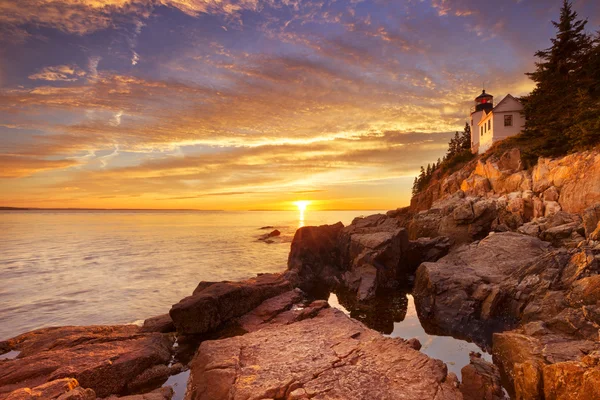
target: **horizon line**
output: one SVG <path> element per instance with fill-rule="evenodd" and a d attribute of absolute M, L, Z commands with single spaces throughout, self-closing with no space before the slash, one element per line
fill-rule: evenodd
<path fill-rule="evenodd" d="M 51 207 L 47 208 L 43 207 L 22 207 L 0 206 L 0 211 L 24 211 L 29 210 L 52 211 L 188 211 L 211 212 L 223 212 L 246 211 L 250 212 L 265 211 L 283 211 L 298 211 L 294 209 L 258 209 L 236 210 L 214 209 L 173 208 L 163 208 L 165 209 L 157 208 L 102 208 L 56 207 Z M 309 209 L 309 211 L 384 211 L 386 210 L 377 208 L 371 209 L 337 209 Z"/>

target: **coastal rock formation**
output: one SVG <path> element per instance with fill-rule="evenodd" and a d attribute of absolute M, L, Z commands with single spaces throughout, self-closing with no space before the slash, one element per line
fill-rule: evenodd
<path fill-rule="evenodd" d="M 376 295 L 378 288 L 392 287 L 397 286 L 399 276 L 404 276 L 411 272 L 405 268 L 403 261 L 409 247 L 408 235 L 405 229 L 399 225 L 399 221 L 382 214 L 378 214 L 363 218 L 357 218 L 347 227 L 341 231 L 338 246 L 340 250 L 342 275 L 342 279 L 346 288 L 357 293 L 358 301 L 370 300 Z"/>
<path fill-rule="evenodd" d="M 460 337 L 471 337 L 480 341 L 488 336 L 491 331 L 504 327 L 507 322 L 502 312 L 503 306 L 503 294 L 499 287 L 502 282 L 520 267 L 549 250 L 549 245 L 539 239 L 515 233 L 495 233 L 476 243 L 461 246 L 434 263 L 427 262 L 422 264 L 417 271 L 413 293 L 420 319 L 428 325 L 437 327 L 442 332 Z"/>
<path fill-rule="evenodd" d="M 154 332 L 167 333 L 175 331 L 175 326 L 169 314 L 165 314 L 154 317 L 145 320 L 142 327 L 142 332 Z"/>
<path fill-rule="evenodd" d="M 53 400 L 57 399 L 64 400 L 95 400 L 96 396 L 94 391 L 90 389 L 84 389 L 80 387 L 78 381 L 72 378 L 64 378 L 51 381 L 33 388 L 24 388 L 18 389 L 8 394 L 5 400 L 32 400 L 36 399 Z"/>
<path fill-rule="evenodd" d="M 171 357 L 172 339 L 159 333 L 142 333 L 137 326 L 125 325 L 123 326 L 101 326 L 46 328 L 23 334 L 7 341 L 9 349 L 21 351 L 16 359 L 0 360 L 0 399 L 6 398 L 10 392 L 22 388 L 33 388 L 58 379 L 67 378 L 75 378 L 81 387 L 92 389 L 98 397 L 103 397 L 113 394 L 120 394 L 150 382 L 143 379 L 150 370 L 161 365 L 165 368 Z"/>
<path fill-rule="evenodd" d="M 339 283 L 340 261 L 340 251 L 338 247 L 338 239 L 344 225 L 340 222 L 334 225 L 324 225 L 316 227 L 303 227 L 297 230 L 293 239 L 288 259 L 288 269 L 284 276 L 295 285 L 306 291 L 310 291 L 321 285 L 334 286 Z"/>
<path fill-rule="evenodd" d="M 559 204 L 566 212 L 579 213 L 596 203 L 600 202 L 600 151 L 589 151 L 571 154 L 557 159 L 540 158 L 532 173 L 534 191 L 541 192 L 553 186 L 560 191 Z"/>
<path fill-rule="evenodd" d="M 237 399 L 265 399 L 269 398 L 292 399 L 369 399 L 382 398 L 425 399 L 462 399 L 456 377 L 447 373 L 446 366 L 440 361 L 431 359 L 416 350 L 404 340 L 385 338 L 335 309 L 323 309 L 313 318 L 286 325 L 273 325 L 245 335 L 214 341 L 206 341 L 202 343 L 191 365 L 191 371 L 186 399 L 202 400 Z"/>
<path fill-rule="evenodd" d="M 209 332 L 215 329 L 234 318 L 241 316 L 258 306 L 265 300 L 292 289 L 292 285 L 280 274 L 263 274 L 254 278 L 239 282 L 201 282 L 195 290 L 192 295 L 183 299 L 172 307 L 169 313 L 179 334 L 200 334 Z"/>
<path fill-rule="evenodd" d="M 464 400 L 502 400 L 506 399 L 502 388 L 500 372 L 497 366 L 482 359 L 481 354 L 471 352 L 469 356 L 471 362 L 461 369 L 462 381 L 460 387 Z"/>
<path fill-rule="evenodd" d="M 397 287 L 406 282 L 408 276 L 412 275 L 422 261 L 434 261 L 446 254 L 451 244 L 447 237 L 421 238 L 409 242 L 407 229 L 402 226 L 402 218 L 381 214 L 356 218 L 347 228 L 340 224 L 300 228 L 296 233 L 292 245 L 285 277 L 303 290 L 313 292 L 322 288 L 326 290 L 337 289 L 356 294 L 357 300 L 361 302 L 372 300 L 381 290 Z"/>
<path fill-rule="evenodd" d="M 430 185 L 412 198 L 410 210 L 415 213 L 436 208 L 435 204 L 454 195 L 460 191 L 467 197 L 498 198 L 514 193 L 531 193 L 524 197 L 527 207 L 532 207 L 533 217 L 548 216 L 562 210 L 571 213 L 581 213 L 587 208 L 600 202 L 600 151 L 596 150 L 576 153 L 555 159 L 540 158 L 532 171 L 525 170 L 521 161 L 520 151 L 514 148 L 499 156 L 493 155 L 486 158 L 481 157 L 467 164 L 462 168 L 446 177 L 439 170 L 433 175 Z M 528 217 L 522 222 L 529 222 Z"/>

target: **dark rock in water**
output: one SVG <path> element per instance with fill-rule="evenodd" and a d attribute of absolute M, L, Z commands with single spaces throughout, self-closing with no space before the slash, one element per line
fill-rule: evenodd
<path fill-rule="evenodd" d="M 102 326 L 47 328 L 34 331 L 21 335 L 7 341 L 12 349 L 22 351 L 16 359 L 1 361 L 0 376 L 0 399 L 5 398 L 8 392 L 22 388 L 32 388 L 53 380 L 64 378 L 75 378 L 83 388 L 91 388 L 99 397 L 125 393 L 130 383 L 146 371 L 158 365 L 166 365 L 171 357 L 172 339 L 159 333 L 142 333 L 137 326 L 127 325 L 125 326 Z"/>
<path fill-rule="evenodd" d="M 488 362 L 481 358 L 481 354 L 470 352 L 470 363 L 461 369 L 462 381 L 460 387 L 464 400 L 502 400 L 506 399 L 502 387 L 499 369 L 493 364 Z"/>
<path fill-rule="evenodd" d="M 169 314 L 165 314 L 154 317 L 145 320 L 143 325 L 141 329 L 144 332 L 154 332 L 167 333 L 175 331 L 175 326 Z"/>
<path fill-rule="evenodd" d="M 264 274 L 242 282 L 220 282 L 216 283 L 204 282 L 200 283 L 193 295 L 183 299 L 172 307 L 169 313 L 179 333 L 186 334 L 203 334 L 211 331 L 234 318 L 239 317 L 258 306 L 265 300 L 292 289 L 292 285 L 280 274 Z"/>
<path fill-rule="evenodd" d="M 276 229 L 271 232 L 260 236 L 259 240 L 272 243 L 273 242 L 268 240 L 268 239 L 282 235 L 280 234 L 282 233 L 278 230 Z"/>
<path fill-rule="evenodd" d="M 274 226 L 264 226 L 258 229 L 262 230 L 273 229 L 274 229 Z"/>
<path fill-rule="evenodd" d="M 234 392 L 236 398 L 272 399 L 276 398 L 299 399 L 305 398 L 324 399 L 377 399 L 392 398 L 449 400 L 461 398 L 456 379 L 448 375 L 446 367 L 441 361 L 432 359 L 414 349 L 403 340 L 386 338 L 347 317 L 338 310 L 328 308 L 318 312 L 312 318 L 285 325 L 275 324 L 245 335 L 216 341 L 206 341 L 202 343 L 192 363 L 187 397 L 199 400 L 229 399 Z"/>
<path fill-rule="evenodd" d="M 442 332 L 460 337 L 467 337 L 480 343 L 488 337 L 489 331 L 506 329 L 506 325 L 511 323 L 511 319 L 506 320 L 507 299 L 504 291 L 499 286 L 515 271 L 530 261 L 549 250 L 548 244 L 536 238 L 514 233 L 497 233 L 489 236 L 482 241 L 460 247 L 434 263 L 424 263 L 418 268 L 413 293 L 415 304 L 421 320 L 426 320 L 427 324 L 437 326 Z"/>
<path fill-rule="evenodd" d="M 311 291 L 321 285 L 333 286 L 339 283 L 340 267 L 340 252 L 338 246 L 338 238 L 344 226 L 340 221 L 334 225 L 324 225 L 316 227 L 303 227 L 297 230 L 293 239 L 288 260 L 288 269 L 284 275 L 294 284 L 305 291 Z"/>

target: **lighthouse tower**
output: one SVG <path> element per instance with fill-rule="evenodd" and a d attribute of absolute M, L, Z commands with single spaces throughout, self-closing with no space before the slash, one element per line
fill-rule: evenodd
<path fill-rule="evenodd" d="M 484 89 L 479 96 L 475 98 L 475 103 L 471 110 L 470 118 L 471 140 L 471 149 L 473 153 L 477 154 L 479 150 L 480 140 L 480 135 L 478 124 L 485 115 L 490 112 L 494 108 L 493 103 L 493 96 L 486 93 Z"/>

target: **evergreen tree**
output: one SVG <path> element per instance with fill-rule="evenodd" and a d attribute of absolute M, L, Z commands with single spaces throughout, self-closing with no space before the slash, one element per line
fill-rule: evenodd
<path fill-rule="evenodd" d="M 470 126 L 468 122 L 466 122 L 465 125 L 463 132 L 460 139 L 460 147 L 461 151 L 466 150 L 470 150 L 471 146 L 471 133 Z"/>
<path fill-rule="evenodd" d="M 532 93 L 524 98 L 524 107 L 527 118 L 526 125 L 526 130 L 531 136 L 543 138 L 543 148 L 540 155 L 549 151 L 556 152 L 564 152 L 568 146 L 568 138 L 565 132 L 574 124 L 577 111 L 577 99 L 583 86 L 584 66 L 590 53 L 591 45 L 590 37 L 585 33 L 586 20 L 579 20 L 577 13 L 572 8 L 571 0 L 563 0 L 559 22 L 552 22 L 557 30 L 556 37 L 551 39 L 552 43 L 550 48 L 534 53 L 541 60 L 536 63 L 536 71 L 526 74 L 537 84 Z"/>

